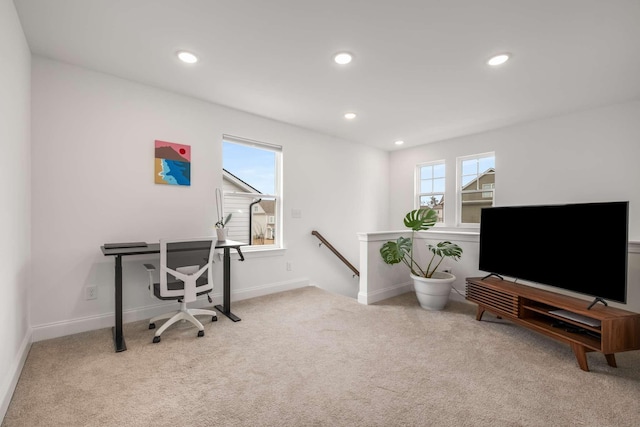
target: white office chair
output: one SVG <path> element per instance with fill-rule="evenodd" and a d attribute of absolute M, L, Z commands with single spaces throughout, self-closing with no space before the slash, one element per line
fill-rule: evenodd
<path fill-rule="evenodd" d="M 195 302 L 198 296 L 206 294 L 210 304 L 212 301 L 209 295 L 213 288 L 212 267 L 216 239 L 212 237 L 204 238 L 178 239 L 160 239 L 160 266 L 159 283 L 154 281 L 154 275 L 155 267 L 151 264 L 143 264 L 149 274 L 149 288 L 151 295 L 163 300 L 176 300 L 181 303 L 179 310 L 154 317 L 149 321 L 149 329 L 155 329 L 155 322 L 164 319 L 168 319 L 155 333 L 153 343 L 160 343 L 160 336 L 168 327 L 180 320 L 187 320 L 199 328 L 198 337 L 204 336 L 204 328 L 202 324 L 195 316 L 200 315 L 212 316 L 212 321 L 217 321 L 217 315 L 215 311 L 202 309 L 187 308 L 188 303 Z M 207 258 L 200 256 L 204 250 L 209 254 Z M 199 255 L 199 261 L 194 262 L 194 254 Z M 181 265 L 185 263 L 194 265 Z"/>

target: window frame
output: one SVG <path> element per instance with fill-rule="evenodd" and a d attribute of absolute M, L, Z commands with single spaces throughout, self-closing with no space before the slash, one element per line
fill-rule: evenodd
<path fill-rule="evenodd" d="M 495 206 L 495 199 L 496 195 L 495 191 L 495 180 L 496 168 L 495 164 L 496 160 L 495 152 L 486 152 L 477 154 L 457 157 L 456 160 L 456 226 L 462 228 L 480 228 L 480 222 L 462 222 L 463 208 L 463 198 L 465 194 L 471 194 L 476 193 L 480 194 L 481 199 L 486 199 L 485 194 L 491 192 L 493 196 L 491 200 L 491 206 Z M 465 191 L 462 189 L 463 185 L 463 162 L 476 159 L 477 160 L 488 157 L 493 157 L 493 173 L 494 177 L 493 188 L 489 189 L 483 188 Z M 476 180 L 478 180 L 482 175 L 480 171 L 476 169 Z"/>
<path fill-rule="evenodd" d="M 226 142 L 256 148 L 273 152 L 275 154 L 274 177 L 274 194 L 268 194 L 257 192 L 246 192 L 223 190 L 223 204 L 222 208 L 223 212 L 227 213 L 226 206 L 226 197 L 236 197 L 252 199 L 257 198 L 275 199 L 275 208 L 274 215 L 276 220 L 275 223 L 274 243 L 266 245 L 255 245 L 248 242 L 248 246 L 243 246 L 243 252 L 271 251 L 284 249 L 284 225 L 282 185 L 283 181 L 282 177 L 283 173 L 283 151 L 282 146 L 231 135 L 223 134 L 222 139 L 222 145 Z M 221 165 L 224 171 L 224 158 Z M 254 212 L 248 212 L 250 216 Z M 223 180 L 225 179 L 223 171 Z"/>
<path fill-rule="evenodd" d="M 423 162 L 416 165 L 415 169 L 414 186 L 414 209 L 419 209 L 423 207 L 420 202 L 422 197 L 426 197 L 438 195 L 442 195 L 442 199 L 444 202 L 440 219 L 435 225 L 436 227 L 445 225 L 446 199 L 447 169 L 445 160 L 434 160 L 436 161 Z M 422 168 L 427 167 L 434 167 L 436 166 L 442 166 L 444 169 L 444 174 L 442 178 L 434 178 L 434 175 L 432 174 L 431 180 L 439 179 L 443 179 L 443 188 L 442 192 L 436 192 L 432 191 L 427 193 L 422 193 Z M 432 189 L 433 191 L 433 184 Z"/>

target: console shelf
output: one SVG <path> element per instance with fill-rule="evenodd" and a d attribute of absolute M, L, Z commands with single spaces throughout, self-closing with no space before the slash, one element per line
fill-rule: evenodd
<path fill-rule="evenodd" d="M 478 304 L 476 320 L 480 321 L 484 312 L 487 311 L 557 340 L 570 345 L 582 370 L 589 371 L 585 352 L 595 351 L 603 353 L 609 365 L 616 368 L 615 353 L 640 349 L 640 314 L 602 305 L 597 305 L 588 310 L 589 301 L 579 299 L 493 277 L 482 278 L 478 277 L 466 278 L 466 299 Z M 600 322 L 600 327 L 593 326 L 551 313 L 556 310 L 564 310 L 571 313 L 588 317 Z"/>

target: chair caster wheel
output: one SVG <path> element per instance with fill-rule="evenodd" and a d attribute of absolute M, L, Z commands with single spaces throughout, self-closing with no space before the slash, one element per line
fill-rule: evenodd
<path fill-rule="evenodd" d="M 198 337 L 203 337 L 204 335 L 204 331 L 198 331 Z"/>
<path fill-rule="evenodd" d="M 148 329 L 155 329 L 156 327 L 155 323 L 150 323 Z"/>
<path fill-rule="evenodd" d="M 159 336 L 155 336 L 153 339 L 153 343 L 159 343 L 161 339 L 161 337 Z"/>
<path fill-rule="evenodd" d="M 217 316 L 213 316 L 212 318 L 212 322 L 216 322 L 218 320 Z"/>

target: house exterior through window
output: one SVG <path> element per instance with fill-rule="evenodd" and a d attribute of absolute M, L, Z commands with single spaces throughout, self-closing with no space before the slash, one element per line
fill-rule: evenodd
<path fill-rule="evenodd" d="M 255 247 L 281 247 L 282 216 L 281 211 L 281 178 L 282 152 L 281 147 L 265 143 L 224 135 L 223 140 L 223 208 L 225 215 L 232 213 L 231 218 L 227 225 L 229 239 L 246 242 Z"/>
<path fill-rule="evenodd" d="M 462 157 L 458 159 L 458 169 L 459 173 L 458 178 L 459 185 L 458 190 L 458 223 L 462 225 L 479 224 L 481 209 L 485 207 L 490 207 L 494 205 L 495 183 L 495 157 L 494 153 L 484 153 L 484 154 Z"/>

